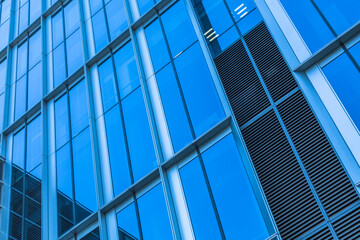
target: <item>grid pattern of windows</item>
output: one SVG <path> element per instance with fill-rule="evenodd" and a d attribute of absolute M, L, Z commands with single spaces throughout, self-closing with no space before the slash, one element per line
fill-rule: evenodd
<path fill-rule="evenodd" d="M 0 1 L 0 37 L 1 35 L 0 42 L 0 50 L 1 50 L 7 46 L 9 38 L 10 22 L 10 10 L 11 0 L 6 0 L 4 1 Z"/>
<path fill-rule="evenodd" d="M 17 4 L 19 4 L 17 9 L 18 21 L 18 29 L 17 33 L 19 34 L 23 32 L 27 27 L 40 17 L 41 13 L 41 0 L 17 0 Z"/>

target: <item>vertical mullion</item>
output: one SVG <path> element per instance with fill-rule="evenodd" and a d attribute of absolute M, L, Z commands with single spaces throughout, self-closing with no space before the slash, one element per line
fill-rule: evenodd
<path fill-rule="evenodd" d="M 138 226 L 139 233 L 140 239 L 141 240 L 143 240 L 142 225 L 141 227 L 140 215 L 138 207 L 138 203 L 137 200 L 136 195 L 137 194 L 133 193 L 134 202 L 136 215 Z"/>
<path fill-rule="evenodd" d="M 65 78 L 69 77 L 68 76 L 68 65 L 67 61 L 66 40 L 67 38 L 65 28 L 66 21 L 65 23 L 64 7 L 63 3 L 61 3 L 61 7 L 62 21 L 63 27 L 62 25 L 63 33 L 64 50 L 64 54 L 65 58 L 64 60 L 65 64 Z M 60 44 L 61 46 L 61 43 Z"/>
<path fill-rule="evenodd" d="M 103 8 L 102 6 L 104 13 L 104 18 L 106 26 L 106 29 L 108 40 L 107 46 L 109 43 L 110 41 L 111 43 L 111 40 L 109 26 L 107 16 L 106 5 L 104 1 L 105 0 L 102 0 Z"/>
<path fill-rule="evenodd" d="M 26 240 L 24 236 L 25 236 L 25 211 L 26 189 L 26 172 L 27 154 L 27 121 L 25 122 L 24 133 L 24 164 L 23 181 L 23 196 L 22 216 L 22 239 Z"/>

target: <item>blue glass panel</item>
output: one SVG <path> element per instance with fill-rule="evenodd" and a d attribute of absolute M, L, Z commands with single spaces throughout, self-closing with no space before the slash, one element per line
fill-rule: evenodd
<path fill-rule="evenodd" d="M 53 49 L 64 40 L 64 35 L 63 37 L 64 32 L 63 27 L 63 16 L 61 11 L 58 13 L 53 17 L 52 18 L 52 45 Z"/>
<path fill-rule="evenodd" d="M 38 63 L 41 59 L 41 32 L 40 30 L 30 37 L 29 42 L 29 68 L 31 68 Z"/>
<path fill-rule="evenodd" d="M 333 39 L 334 37 L 333 35 L 319 14 L 309 0 L 297 1 L 299 0 L 281 0 L 282 4 L 288 13 L 291 19 L 294 23 L 302 37 L 305 41 L 312 53 L 317 51 Z"/>
<path fill-rule="evenodd" d="M 210 49 L 211 47 L 213 57 L 217 56 L 218 55 L 224 50 L 228 47 L 239 38 L 239 34 L 235 27 L 233 26 L 225 32 L 220 36 L 218 37 L 214 36 L 213 38 L 214 39 L 210 38 Z"/>
<path fill-rule="evenodd" d="M 19 17 L 19 34 L 23 32 L 28 26 L 28 16 L 29 18 L 28 5 L 29 5 L 28 2 L 20 8 Z"/>
<path fill-rule="evenodd" d="M 103 5 L 102 0 L 89 0 L 90 8 L 92 16 L 93 15 L 100 9 L 104 6 Z"/>
<path fill-rule="evenodd" d="M 359 109 L 360 95 L 360 74 L 351 61 L 348 56 L 344 53 L 324 67 L 323 70 L 328 80 L 339 98 L 354 122 L 357 126 L 360 130 L 360 113 Z"/>
<path fill-rule="evenodd" d="M 18 47 L 17 58 L 17 79 L 18 79 L 24 75 L 22 74 L 25 74 L 27 70 L 27 50 L 28 52 L 27 41 L 20 46 Z"/>
<path fill-rule="evenodd" d="M 16 84 L 15 103 L 15 120 L 16 120 L 25 113 L 26 109 L 26 75 L 25 75 L 14 84 Z"/>
<path fill-rule="evenodd" d="M 359 11 L 360 7 L 360 1 L 356 0 L 342 0 L 344 1 L 336 0 L 314 0 L 315 4 L 319 7 L 321 12 L 325 15 L 325 17 L 329 22 L 336 32 L 339 35 L 359 21 L 360 19 Z"/>
<path fill-rule="evenodd" d="M 56 157 L 57 185 L 57 189 L 62 193 L 69 198 L 73 199 L 73 194 L 72 173 L 72 168 L 70 152 L 70 145 L 69 143 L 60 148 L 56 153 Z"/>
<path fill-rule="evenodd" d="M 53 73 L 54 87 L 56 87 L 60 85 L 65 79 L 66 78 L 66 74 L 65 63 L 66 63 L 65 58 L 65 50 L 64 43 L 61 43 L 53 52 Z"/>
<path fill-rule="evenodd" d="M 4 36 L 1 38 L 0 39 L 0 49 L 1 49 L 5 48 L 9 41 L 9 26 L 10 20 L 8 20 L 0 26 L 0 36 Z"/>
<path fill-rule="evenodd" d="M 269 237 L 264 221 L 245 170 L 232 135 L 229 135 L 202 154 L 204 164 L 212 191 L 222 224 L 226 238 L 229 239 L 255 239 L 260 240 Z M 232 187 L 236 184 L 236 188 Z"/>
<path fill-rule="evenodd" d="M 162 20 L 165 31 L 166 36 L 169 43 L 172 56 L 174 57 L 190 45 L 197 40 L 194 30 L 183 2 L 177 2 L 168 10 L 162 15 Z"/>
<path fill-rule="evenodd" d="M 127 156 L 124 138 L 123 127 L 122 122 L 120 116 L 120 111 L 118 106 L 116 106 L 105 114 L 105 118 L 106 130 L 108 144 L 110 163 L 113 183 L 114 195 L 116 196 L 130 186 L 131 183 Z"/>
<path fill-rule="evenodd" d="M 196 136 L 199 136 L 208 130 L 221 120 L 225 116 L 218 96 L 209 71 L 202 53 L 198 42 L 191 47 L 174 60 L 185 99 L 193 125 Z"/>
<path fill-rule="evenodd" d="M 25 159 L 25 128 L 24 128 L 14 135 L 13 145 L 12 162 L 14 164 L 22 169 L 24 169 Z"/>
<path fill-rule="evenodd" d="M 27 133 L 26 164 L 26 171 L 31 173 L 36 177 L 40 179 L 41 179 L 41 174 L 40 176 L 32 172 L 42 161 L 42 140 L 41 135 L 42 137 L 41 120 L 41 116 L 38 116 L 28 124 L 27 129 Z"/>
<path fill-rule="evenodd" d="M 3 94 L 0 94 L 0 131 L 4 130 L 3 129 L 4 119 L 4 105 L 5 97 L 5 93 L 1 93 Z"/>
<path fill-rule="evenodd" d="M 156 72 L 160 69 L 171 60 L 167 49 L 166 44 L 161 28 L 159 20 L 157 19 L 147 27 L 145 28 L 145 32 L 149 49 L 151 58 L 155 72 Z"/>
<path fill-rule="evenodd" d="M 242 21 L 238 22 L 238 26 L 242 34 L 244 35 L 248 32 L 253 28 L 259 24 L 262 20 L 262 16 L 261 15 L 257 9 L 255 9 L 251 11 Z"/>
<path fill-rule="evenodd" d="M 141 16 L 142 15 L 148 11 L 153 5 L 154 7 L 154 1 L 152 0 L 137 0 L 138 5 Z"/>
<path fill-rule="evenodd" d="M 71 132 L 73 137 L 76 135 L 89 124 L 88 113 L 87 100 L 86 96 L 85 81 L 83 80 L 80 82 L 69 91 L 70 105 Z"/>
<path fill-rule="evenodd" d="M 95 47 L 97 52 L 106 46 L 108 42 L 108 38 L 106 29 L 107 29 L 105 21 L 105 17 L 104 12 L 105 11 L 101 10 L 95 14 L 92 18 L 92 21 L 94 33 Z"/>
<path fill-rule="evenodd" d="M 70 36 L 66 41 L 67 62 L 68 70 L 68 76 L 72 75 L 72 74 L 82 66 L 83 62 L 82 48 L 80 30 L 78 30 Z"/>
<path fill-rule="evenodd" d="M 159 184 L 148 192 L 142 196 L 138 199 L 138 203 L 139 213 L 142 231 L 144 240 L 159 239 L 173 239 L 168 215 L 165 201 L 162 189 L 162 185 Z"/>
<path fill-rule="evenodd" d="M 28 78 L 28 109 L 29 109 L 35 105 L 36 103 L 40 102 L 40 101 L 42 97 L 41 93 L 42 87 L 41 88 L 42 83 L 41 79 L 41 65 L 39 62 L 34 68 L 29 71 Z"/>
<path fill-rule="evenodd" d="M 138 226 L 134 203 L 131 203 L 130 205 L 126 207 L 118 213 L 117 214 L 117 222 L 119 233 L 119 238 L 122 239 L 128 239 L 125 237 L 130 237 L 130 239 L 140 239 Z"/>
<path fill-rule="evenodd" d="M 357 44 L 350 48 L 349 50 L 351 54 L 355 59 L 358 64 L 360 65 L 360 43 L 357 43 Z"/>
<path fill-rule="evenodd" d="M 106 10 L 109 28 L 110 33 L 110 37 L 112 40 L 116 37 L 121 33 L 126 30 L 128 26 L 125 9 L 122 1 L 120 0 L 111 0 L 106 6 Z"/>
<path fill-rule="evenodd" d="M 105 112 L 117 103 L 118 101 L 116 90 L 115 80 L 114 77 L 112 59 L 110 58 L 100 65 L 98 69 L 99 71 L 100 86 L 104 111 Z"/>
<path fill-rule="evenodd" d="M 2 2 L 1 9 L 1 19 L 0 23 L 2 24 L 3 23 L 8 19 L 10 18 L 10 9 L 12 1 L 10 0 L 6 0 Z"/>
<path fill-rule="evenodd" d="M 56 149 L 60 148 L 62 146 L 67 142 L 68 142 L 70 137 L 69 128 L 69 115 L 68 106 L 67 95 L 65 95 L 56 101 L 54 105 L 55 109 L 55 139 Z"/>
<path fill-rule="evenodd" d="M 78 4 L 77 6 L 77 1 L 71 1 L 64 9 L 65 27 L 65 31 L 66 37 L 69 37 L 75 30 L 79 28 L 80 25 L 79 24 L 80 22 Z"/>
<path fill-rule="evenodd" d="M 5 90 L 6 77 L 7 69 L 7 59 L 3 60 L 5 61 L 0 62 L 0 94 L 4 92 Z"/>
<path fill-rule="evenodd" d="M 175 76 L 172 69 L 172 65 L 169 64 L 158 73 L 156 75 L 157 80 L 162 101 L 171 137 L 174 149 L 175 153 L 193 140 L 192 136 L 188 121 L 181 97 L 179 91 Z"/>
<path fill-rule="evenodd" d="M 140 85 L 140 81 L 136 63 L 132 46 L 131 41 L 124 46 L 120 50 L 114 54 L 114 58 L 119 89 L 120 97 L 123 98 Z"/>
<path fill-rule="evenodd" d="M 216 218 L 203 174 L 201 168 L 200 163 L 198 157 L 180 169 L 180 174 L 183 187 L 187 203 L 196 239 L 202 240 L 211 239 L 220 239 L 222 238 L 219 230 Z"/>
<path fill-rule="evenodd" d="M 226 0 L 226 2 L 227 2 L 231 12 L 236 21 L 238 21 L 245 17 L 251 10 L 255 8 L 255 4 L 254 4 L 253 0 L 243 0 L 239 1 L 235 0 Z"/>
<path fill-rule="evenodd" d="M 30 23 L 34 22 L 36 19 L 40 17 L 41 13 L 41 0 L 31 0 L 30 3 Z"/>
<path fill-rule="evenodd" d="M 91 211 L 95 211 L 97 209 L 96 198 L 95 186 L 93 165 L 92 156 L 90 137 L 90 132 L 88 128 L 83 131 L 77 136 L 73 140 L 73 155 L 74 173 L 74 177 L 75 197 L 76 201 L 84 207 Z"/>
<path fill-rule="evenodd" d="M 146 111 L 142 95 L 141 88 L 139 88 L 124 99 L 122 103 L 126 133 L 127 137 L 130 156 L 134 179 L 136 181 L 143 177 L 147 174 L 157 166 L 156 158 L 154 149 Z"/>

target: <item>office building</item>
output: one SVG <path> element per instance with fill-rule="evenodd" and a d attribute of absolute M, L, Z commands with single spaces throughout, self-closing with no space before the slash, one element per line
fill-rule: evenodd
<path fill-rule="evenodd" d="M 0 239 L 107 239 L 111 240 L 154 239 L 250 239 L 256 240 L 287 239 L 359 239 L 360 235 L 360 28 L 360 2 L 355 0 L 127 0 L 0 0 L 0 153 L 0 188 L 1 192 L 0 225 Z"/>

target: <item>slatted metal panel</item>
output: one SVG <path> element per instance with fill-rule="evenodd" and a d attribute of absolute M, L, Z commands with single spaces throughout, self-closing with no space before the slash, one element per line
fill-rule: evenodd
<path fill-rule="evenodd" d="M 330 240 L 334 239 L 328 227 L 326 226 L 321 229 L 317 231 L 309 236 L 305 238 L 302 239 L 306 240 Z"/>
<path fill-rule="evenodd" d="M 320 224 L 324 222 L 323 216 L 298 163 L 288 141 L 274 112 L 270 111 L 244 129 L 243 134 L 247 147 L 263 188 L 280 233 L 282 239 L 296 239 Z"/>
<path fill-rule="evenodd" d="M 214 60 L 222 82 L 230 102 L 235 115 L 240 126 L 241 126 L 255 116 L 268 107 L 270 103 L 263 88 L 251 62 L 241 41 L 238 41 L 216 58 Z"/>
<path fill-rule="evenodd" d="M 17 239 L 21 240 L 22 236 L 22 218 L 19 217 L 14 214 L 10 213 L 10 221 L 9 219 L 10 224 L 9 229 L 9 235 L 15 239 Z"/>
<path fill-rule="evenodd" d="M 360 202 L 357 194 L 328 140 L 301 92 L 299 91 L 279 105 L 278 109 L 292 140 L 311 180 L 323 206 L 328 216 L 331 217 L 355 203 Z"/>
<path fill-rule="evenodd" d="M 261 23 L 246 35 L 244 37 L 246 43 L 251 53 L 265 83 L 274 101 L 278 100 L 297 87 L 297 84 L 292 74 L 275 43 L 266 27 L 264 23 Z"/>
<path fill-rule="evenodd" d="M 340 240 L 341 239 L 360 239 L 360 206 L 359 206 L 336 221 L 333 224 L 334 229 Z"/>

